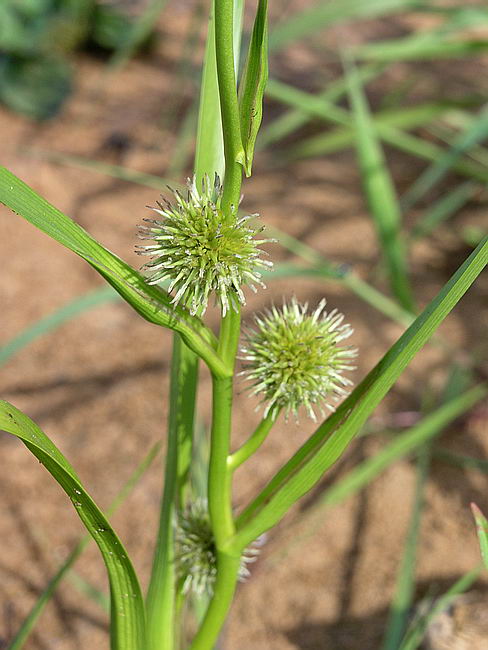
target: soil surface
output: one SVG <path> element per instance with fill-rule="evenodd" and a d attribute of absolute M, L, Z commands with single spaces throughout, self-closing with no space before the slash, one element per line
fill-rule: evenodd
<path fill-rule="evenodd" d="M 269 535 L 248 582 L 240 586 L 221 646 L 233 650 L 376 650 L 379 646 L 395 584 L 415 486 L 415 466 L 409 458 L 395 464 L 358 495 L 333 508 L 310 511 L 328 485 L 385 445 L 384 435 L 360 437 L 320 484 Z M 194 2 L 176 2 L 160 21 L 155 50 L 131 62 L 113 77 L 104 77 L 104 62 L 87 55 L 77 59 L 77 87 L 59 117 L 40 126 L 0 109 L 2 162 L 58 208 L 67 213 L 110 249 L 137 267 L 135 228 L 157 199 L 159 191 L 45 158 L 48 151 L 87 157 L 164 177 L 170 176 L 177 134 L 197 92 L 192 76 L 201 52 L 201 42 L 181 77 L 185 37 L 194 22 Z M 171 333 L 146 323 L 121 301 L 114 301 L 87 312 L 24 349 L 1 369 L 0 394 L 34 419 L 64 452 L 99 505 L 107 506 L 166 426 Z M 312 246 L 332 262 L 347 265 L 388 294 L 373 224 L 367 211 L 353 150 L 321 158 L 284 162 L 284 147 L 258 153 L 251 180 L 245 182 L 243 208 Z M 82 534 L 82 525 L 57 484 L 18 441 L 4 434 L 0 438 L 3 470 L 0 474 L 0 647 L 6 647 L 48 580 Z M 14 214 L 0 208 L 0 274 L 1 342 L 6 342 L 33 323 L 76 298 L 103 285 L 99 276 L 85 263 Z M 417 570 L 419 595 L 441 592 L 480 560 L 469 506 L 471 500 L 488 511 L 487 483 L 484 474 L 447 465 L 434 457 L 427 487 Z M 483 275 L 439 330 L 456 352 L 430 344 L 416 358 L 375 414 L 370 429 L 400 429 L 418 419 L 421 409 L 438 398 L 453 358 L 462 363 L 476 357 L 475 377 L 487 375 L 488 278 Z M 294 293 L 314 306 L 325 295 L 329 305 L 342 311 L 355 329 L 352 341 L 361 351 L 354 381 L 360 381 L 402 332 L 402 328 L 332 280 L 294 278 L 269 282 L 268 289 L 250 297 L 243 317 L 250 323 L 253 312 Z M 334 49 L 342 42 L 400 35 L 418 24 L 419 16 L 411 15 L 331 29 L 326 34 L 271 58 L 271 75 L 316 92 L 340 72 Z M 65 580 L 25 648 L 29 650 L 89 650 L 109 648 L 107 615 L 79 591 L 74 578 Z M 476 60 L 395 66 L 368 86 L 369 98 L 375 110 L 402 80 L 410 81 L 403 103 L 486 92 L 488 61 Z M 418 306 L 426 305 L 471 250 L 459 237 L 464 226 L 486 226 L 486 193 L 479 192 L 449 225 L 412 247 L 411 268 Z M 145 584 L 148 580 L 161 486 L 161 462 L 156 461 L 113 520 Z M 304 416 L 299 423 L 280 421 L 255 460 L 236 474 L 235 506 L 244 505 L 314 429 Z M 488 452 L 487 413 L 480 406 L 442 435 L 442 445 L 463 454 L 485 459 Z M 398 191 L 404 192 L 426 164 L 387 148 L 386 152 Z M 238 384 L 233 444 L 241 444 L 258 418 L 253 403 Z M 76 566 L 77 575 L 106 591 L 105 571 L 97 551 L 92 545 Z M 199 405 L 202 421 L 208 425 L 210 384 L 207 372 L 202 369 Z M 452 174 L 427 197 L 432 200 L 461 180 Z M 268 249 L 274 261 L 294 258 L 275 244 Z M 264 111 L 266 124 L 283 109 L 269 100 Z M 300 137 L 323 132 L 325 126 L 315 121 L 300 132 Z M 406 215 L 406 229 L 419 217 L 425 204 Z M 191 168 L 191 162 L 175 179 L 181 181 Z M 306 3 L 287 2 L 287 12 Z M 215 312 L 209 313 L 209 323 L 216 324 Z"/>

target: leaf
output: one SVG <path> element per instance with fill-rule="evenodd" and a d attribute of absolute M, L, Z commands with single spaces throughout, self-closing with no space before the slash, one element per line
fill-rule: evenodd
<path fill-rule="evenodd" d="M 120 296 L 110 287 L 102 287 L 72 300 L 68 303 L 57 310 L 26 328 L 9 341 L 0 347 L 0 366 L 6 363 L 11 357 L 19 352 L 25 347 L 38 338 L 53 331 L 65 323 L 88 310 L 115 300 L 119 300 Z"/>
<path fill-rule="evenodd" d="M 348 64 L 346 72 L 349 83 L 349 94 L 356 126 L 356 144 L 363 183 L 371 214 L 375 224 L 384 259 L 387 267 L 391 289 L 402 306 L 408 310 L 413 311 L 413 298 L 408 273 L 406 254 L 401 227 L 401 212 L 394 185 L 388 169 L 355 67 Z"/>
<path fill-rule="evenodd" d="M 244 170 L 247 177 L 251 175 L 252 165 L 257 134 L 261 125 L 263 109 L 263 98 L 268 76 L 268 20 L 267 15 L 268 5 L 267 0 L 259 0 L 247 57 L 239 89 L 239 107 L 242 143 L 244 148 Z"/>
<path fill-rule="evenodd" d="M 401 200 L 402 206 L 406 209 L 410 209 L 414 205 L 437 183 L 441 180 L 466 151 L 468 151 L 477 144 L 485 140 L 488 136 L 488 106 L 484 106 L 474 120 L 469 124 L 467 128 L 456 137 L 451 147 L 440 157 L 429 166 L 417 179 L 404 195 Z"/>
<path fill-rule="evenodd" d="M 278 522 L 295 502 L 313 487 L 326 471 L 337 461 L 371 414 L 416 354 L 432 336 L 434 332 L 479 275 L 488 262 L 488 237 L 485 238 L 421 314 L 344 402 L 316 431 L 311 437 L 270 481 L 258 496 L 238 517 L 236 536 L 230 543 L 234 549 L 241 549 Z"/>
<path fill-rule="evenodd" d="M 57 571 L 37 600 L 6 650 L 21 650 L 24 646 L 46 606 L 63 580 L 69 573 L 72 567 L 83 552 L 91 540 L 91 535 L 87 535 L 80 540 Z M 161 450 L 161 444 L 156 442 L 122 488 L 107 511 L 107 516 L 113 514 L 137 484 L 144 473 Z M 102 594 L 96 590 L 97 595 L 101 598 Z M 99 604 L 105 605 L 105 601 L 100 601 Z M 88 584 L 83 584 L 88 590 Z"/>
<path fill-rule="evenodd" d="M 451 603 L 455 600 L 458 595 L 468 590 L 478 578 L 481 572 L 481 567 L 478 567 L 465 574 L 450 587 L 435 603 L 430 609 L 426 615 L 421 615 L 413 620 L 398 650 L 416 650 L 421 643 L 428 626 L 435 618 L 439 614 L 446 611 Z"/>
<path fill-rule="evenodd" d="M 369 0 L 365 1 L 355 0 L 330 0 L 326 2 L 319 1 L 301 11 L 295 13 L 274 28 L 270 37 L 270 46 L 273 51 L 282 49 L 291 42 L 310 35 L 331 25 L 346 21 L 384 15 L 401 11 L 410 7 L 422 7 L 425 3 L 420 0 Z"/>
<path fill-rule="evenodd" d="M 488 570 L 488 521 L 476 504 L 471 503 L 471 509 L 475 520 L 477 533 L 481 552 L 482 559 L 486 569 Z"/>
<path fill-rule="evenodd" d="M 175 330 L 182 336 L 186 344 L 193 350 L 218 374 L 228 372 L 215 350 L 216 344 L 215 336 L 202 322 L 199 318 L 191 316 L 184 308 L 171 304 L 171 296 L 160 287 L 149 285 L 141 275 L 122 260 L 102 246 L 77 224 L 42 198 L 13 174 L 4 168 L 0 168 L 0 202 L 5 205 L 57 241 L 84 259 L 104 277 L 124 299 L 144 318 L 150 322 Z"/>
<path fill-rule="evenodd" d="M 72 467 L 58 449 L 37 425 L 28 417 L 8 402 L 0 400 L 0 428 L 22 440 L 31 453 L 42 463 L 67 494 L 84 525 L 99 547 L 108 573 L 112 600 L 111 607 L 112 650 L 145 650 L 145 620 L 144 605 L 140 586 L 127 552 L 104 515 L 86 491 Z"/>

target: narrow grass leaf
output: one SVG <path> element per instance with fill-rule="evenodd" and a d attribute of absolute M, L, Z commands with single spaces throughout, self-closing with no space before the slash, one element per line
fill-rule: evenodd
<path fill-rule="evenodd" d="M 363 60 L 379 62 L 418 61 L 452 58 L 466 58 L 480 55 L 488 51 L 488 41 L 484 39 L 462 39 L 458 38 L 446 40 L 442 39 L 410 37 L 377 43 L 371 43 L 351 49 L 354 57 Z"/>
<path fill-rule="evenodd" d="M 486 237 L 415 321 L 343 403 L 316 431 L 311 437 L 270 481 L 258 496 L 238 517 L 238 530 L 234 542 L 235 548 L 243 548 L 258 536 L 278 522 L 291 506 L 310 489 L 337 460 L 360 430 L 368 418 L 416 354 L 432 336 L 440 324 L 466 292 L 488 263 L 488 237 Z"/>
<path fill-rule="evenodd" d="M 432 204 L 417 221 L 410 234 L 410 239 L 413 241 L 423 238 L 431 234 L 437 227 L 457 214 L 462 207 L 472 198 L 479 185 L 472 181 L 466 181 L 453 189 Z"/>
<path fill-rule="evenodd" d="M 410 520 L 397 579 L 397 583 L 388 619 L 384 641 L 382 645 L 382 650 L 397 650 L 399 643 L 403 637 L 407 623 L 410 609 L 413 603 L 415 587 L 415 569 L 421 517 L 424 503 L 424 495 L 430 461 L 430 448 L 425 444 L 421 449 L 417 461 L 417 473 L 414 500 L 411 513 Z"/>
<path fill-rule="evenodd" d="M 458 454 L 447 449 L 441 448 L 435 448 L 433 453 L 435 457 L 442 461 L 464 469 L 474 469 L 488 475 L 488 460 L 480 459 L 474 457 Z"/>
<path fill-rule="evenodd" d="M 314 117 L 313 113 L 301 108 L 298 101 L 298 107 L 293 107 L 270 123 L 266 125 L 261 129 L 258 140 L 258 144 L 260 148 L 264 148 L 288 136 L 309 122 Z M 316 96 L 327 104 L 333 104 L 339 100 L 347 91 L 347 83 L 346 78 L 342 77 L 329 83 L 326 89 L 321 93 Z M 385 67 L 373 64 L 362 66 L 357 70 L 362 83 L 365 83 L 379 75 Z M 269 98 L 273 99 L 273 94 L 271 93 Z M 280 100 L 275 94 L 274 99 Z M 265 94 L 269 95 L 267 89 Z"/>
<path fill-rule="evenodd" d="M 107 569 L 111 591 L 111 610 L 112 650 L 145 650 L 145 611 L 140 586 L 126 550 L 110 525 L 107 519 L 88 494 L 71 466 L 53 443 L 32 420 L 6 401 L 0 400 L 0 429 L 12 434 L 21 440 L 31 452 L 47 469 L 69 497 L 77 513 L 90 534 L 98 545 Z"/>
<path fill-rule="evenodd" d="M 437 119 L 446 117 L 454 106 L 451 102 L 429 102 L 416 105 L 379 111 L 371 117 L 380 137 L 382 128 L 386 125 L 396 129 L 407 130 L 424 127 Z M 353 126 L 339 127 L 321 134 L 306 138 L 290 147 L 285 155 L 292 159 L 296 158 L 330 154 L 355 146 L 355 131 Z"/>
<path fill-rule="evenodd" d="M 386 15 L 390 13 L 399 12 L 412 7 L 418 8 L 427 4 L 421 0 L 369 0 L 365 2 L 358 2 L 358 0 L 330 0 L 326 2 L 317 2 L 303 10 L 295 12 L 286 20 L 274 27 L 270 35 L 270 48 L 274 51 L 281 50 L 291 42 L 311 35 L 331 25 L 346 21 Z"/>
<path fill-rule="evenodd" d="M 413 301 L 407 266 L 406 254 L 401 227 L 401 214 L 394 187 L 367 105 L 355 68 L 351 65 L 347 69 L 350 99 L 356 124 L 357 150 L 364 187 L 370 209 L 376 228 L 384 259 L 387 267 L 391 289 L 402 306 L 408 310 L 413 311 Z"/>
<path fill-rule="evenodd" d="M 488 521 L 476 504 L 472 503 L 471 506 L 472 512 L 475 520 L 477 533 L 479 542 L 482 559 L 486 569 L 488 570 Z"/>
<path fill-rule="evenodd" d="M 485 140 L 488 136 L 488 106 L 485 106 L 474 121 L 470 125 L 466 130 L 457 136 L 452 145 L 441 157 L 430 165 L 419 177 L 401 198 L 401 203 L 404 209 L 409 209 L 425 196 L 429 190 L 445 176 L 452 168 L 454 163 L 459 160 L 463 154 L 477 144 Z"/>
<path fill-rule="evenodd" d="M 12 357 L 38 338 L 52 332 L 67 322 L 74 319 L 78 316 L 87 311 L 99 306 L 116 300 L 120 300 L 120 297 L 112 287 L 103 287 L 92 291 L 82 296 L 71 301 L 51 314 L 39 320 L 22 331 L 9 341 L 3 344 L 0 348 L 0 366 L 4 364 Z"/>
<path fill-rule="evenodd" d="M 9 171 L 2 167 L 0 171 L 0 201 L 48 235 L 84 259 L 144 318 L 150 322 L 173 329 L 181 335 L 189 347 L 195 351 L 218 372 L 226 372 L 215 350 L 216 341 L 215 337 L 199 318 L 191 316 L 185 309 L 171 303 L 171 296 L 158 286 L 149 285 L 141 275 L 122 260 L 102 246 L 77 224 L 50 204 Z"/>
<path fill-rule="evenodd" d="M 25 152 L 33 157 L 38 158 L 62 165 L 83 169 L 99 174 L 161 191 L 167 191 L 168 185 L 175 189 L 184 189 L 184 186 L 171 178 L 164 178 L 147 173 L 131 169 L 126 167 L 105 162 L 76 155 L 53 151 L 48 151 L 40 149 L 29 148 Z"/>
<path fill-rule="evenodd" d="M 50 581 L 34 605 L 6 650 L 21 650 L 29 637 L 45 607 L 53 596 L 63 579 L 68 575 L 76 581 L 76 577 L 72 573 L 72 567 L 91 540 L 92 536 L 88 535 L 81 539 Z M 122 488 L 107 511 L 107 517 L 111 516 L 124 501 L 133 489 L 139 482 L 142 476 L 159 453 L 161 449 L 161 443 L 155 443 L 149 452 Z M 106 601 L 106 596 L 97 591 L 96 595 L 100 605 L 105 609 L 109 609 L 110 603 Z"/>
<path fill-rule="evenodd" d="M 396 435 L 394 439 L 383 448 L 371 457 L 363 461 L 343 477 L 337 480 L 320 495 L 315 503 L 307 512 L 300 531 L 295 534 L 293 540 L 280 552 L 280 556 L 289 552 L 292 547 L 298 547 L 303 540 L 312 536 L 316 531 L 323 520 L 323 513 L 326 508 L 335 506 L 343 502 L 348 498 L 358 493 L 383 473 L 386 469 L 399 460 L 413 454 L 421 446 L 431 441 L 456 419 L 465 413 L 488 394 L 488 386 L 481 384 L 439 407 L 436 411 L 426 416 L 418 423 L 406 432 Z"/>
<path fill-rule="evenodd" d="M 439 614 L 446 610 L 456 597 L 469 589 L 479 577 L 483 568 L 481 566 L 472 570 L 465 574 L 458 580 L 440 597 L 430 609 L 426 615 L 420 615 L 414 619 L 399 647 L 398 650 L 416 650 L 421 644 L 428 626 L 435 618 Z"/>
<path fill-rule="evenodd" d="M 256 138 L 262 121 L 263 105 L 263 98 L 268 76 L 268 5 L 267 0 L 259 0 L 246 61 L 239 88 L 239 106 L 241 134 L 244 151 L 244 171 L 248 178 L 251 174 Z"/>

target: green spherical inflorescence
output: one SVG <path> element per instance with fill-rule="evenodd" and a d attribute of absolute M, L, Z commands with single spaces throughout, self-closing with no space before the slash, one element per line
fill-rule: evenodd
<path fill-rule="evenodd" d="M 265 416 L 281 409 L 297 414 L 299 407 L 303 405 L 312 419 L 316 419 L 314 407 L 318 406 L 323 414 L 322 405 L 334 411 L 334 403 L 347 394 L 347 387 L 353 383 L 341 374 L 354 368 L 350 362 L 358 355 L 355 348 L 340 344 L 354 332 L 349 325 L 343 323 L 344 316 L 335 309 L 328 313 L 324 311 L 326 301 L 322 300 L 312 313 L 307 313 L 308 304 L 300 305 L 294 297 L 289 304 L 284 303 L 281 309 L 274 307 L 255 318 L 255 327 L 247 332 L 241 358 L 244 363 L 243 373 L 253 384 L 251 393 L 260 395 L 265 406 Z"/>
<path fill-rule="evenodd" d="M 143 268 L 150 272 L 148 283 L 155 284 L 166 280 L 170 282 L 168 292 L 174 292 L 173 303 L 182 303 L 192 314 L 205 312 L 210 294 L 215 293 L 224 316 L 230 308 L 237 309 L 238 305 L 245 303 L 242 287 L 247 284 L 255 291 L 255 284 L 263 285 L 260 270 L 273 264 L 261 258 L 262 252 L 257 246 L 272 240 L 255 239 L 255 235 L 264 229 L 255 230 L 247 223 L 258 215 L 252 215 L 238 218 L 236 205 L 232 207 L 231 214 L 225 214 L 221 207 L 222 189 L 217 175 L 212 185 L 206 176 L 202 182 L 201 192 L 197 189 L 196 180 L 188 180 L 188 193 L 186 199 L 177 191 L 172 190 L 175 201 L 171 203 L 165 200 L 157 203 L 158 207 L 154 209 L 163 219 L 145 219 L 146 225 L 140 227 L 139 237 L 153 243 L 138 247 L 138 254 L 153 257 Z"/>
<path fill-rule="evenodd" d="M 205 593 L 212 595 L 217 572 L 217 554 L 209 517 L 206 499 L 197 499 L 189 504 L 178 517 L 176 531 L 176 547 L 175 560 L 178 578 L 180 581 L 182 592 L 200 594 Z M 241 563 L 238 576 L 240 581 L 246 580 L 250 574 L 247 565 L 255 560 L 259 552 L 255 545 L 245 550 L 241 557 Z"/>

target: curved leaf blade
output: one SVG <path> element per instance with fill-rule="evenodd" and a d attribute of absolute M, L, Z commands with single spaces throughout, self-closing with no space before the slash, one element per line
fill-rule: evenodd
<path fill-rule="evenodd" d="M 313 487 L 326 471 L 337 461 L 371 414 L 416 354 L 432 336 L 440 324 L 466 292 L 488 263 L 488 235 L 414 322 L 334 413 L 321 425 L 312 436 L 271 480 L 258 496 L 243 512 L 237 520 L 237 535 L 230 543 L 233 548 L 243 548 L 278 522 L 295 502 Z"/>
<path fill-rule="evenodd" d="M 84 488 L 74 470 L 62 454 L 41 429 L 28 417 L 8 402 L 0 399 L 0 430 L 4 430 L 20 439 L 32 453 L 46 468 L 67 494 L 84 525 L 97 544 L 103 557 L 110 583 L 111 601 L 111 650 L 145 650 L 145 615 L 143 598 L 138 580 L 127 552 L 106 518 Z"/>
<path fill-rule="evenodd" d="M 267 13 L 268 5 L 267 0 L 260 0 L 258 5 L 247 57 L 239 89 L 239 104 L 241 135 L 244 148 L 244 170 L 247 177 L 251 176 L 252 164 L 257 135 L 261 124 L 263 111 L 263 98 L 268 76 L 268 24 Z"/>
<path fill-rule="evenodd" d="M 85 230 L 40 196 L 8 170 L 0 167 L 0 202 L 60 243 L 87 261 L 143 318 L 155 324 L 175 330 L 181 335 L 189 347 L 193 350 L 218 374 L 227 372 L 216 352 L 216 338 L 199 318 L 190 315 L 188 311 L 179 306 L 171 304 L 171 296 L 160 287 L 148 284 L 142 275 L 91 237 Z"/>

